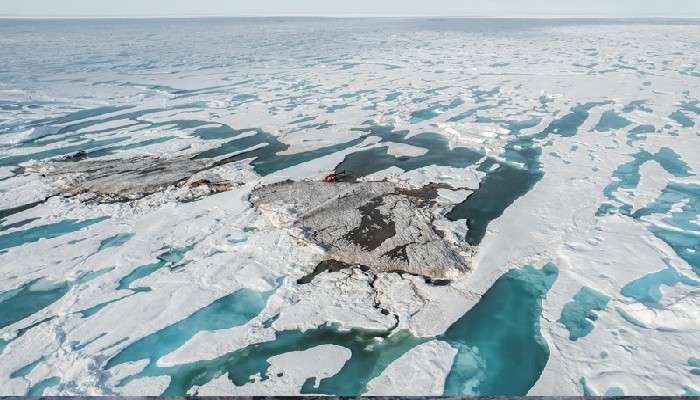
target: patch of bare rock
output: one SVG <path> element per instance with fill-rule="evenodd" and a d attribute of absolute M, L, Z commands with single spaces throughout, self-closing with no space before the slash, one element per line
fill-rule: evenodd
<path fill-rule="evenodd" d="M 89 159 L 71 158 L 34 165 L 28 170 L 39 174 L 51 182 L 60 195 L 67 197 L 79 196 L 83 201 L 99 203 L 113 203 L 134 201 L 161 192 L 174 189 L 176 193 L 176 200 L 185 202 L 195 200 L 204 196 L 227 191 L 246 182 L 250 177 L 251 171 L 232 168 L 228 166 L 218 167 L 207 161 L 195 160 L 187 156 L 181 156 L 169 158 L 144 155 L 123 159 Z"/>
<path fill-rule="evenodd" d="M 314 272 L 331 271 L 353 266 L 361 266 L 375 273 L 384 272 L 401 272 L 423 276 L 435 281 L 456 279 L 469 270 L 473 249 L 463 241 L 449 239 L 453 235 L 445 235 L 436 222 L 444 218 L 445 205 L 437 201 L 438 189 L 445 189 L 446 185 L 430 184 L 418 189 L 407 188 L 392 182 L 347 182 L 286 181 L 255 188 L 250 195 L 250 203 L 273 219 L 282 216 L 290 221 L 289 227 L 301 233 L 304 239 L 324 249 L 324 259 Z M 308 283 L 314 276 L 301 278 L 300 283 Z"/>

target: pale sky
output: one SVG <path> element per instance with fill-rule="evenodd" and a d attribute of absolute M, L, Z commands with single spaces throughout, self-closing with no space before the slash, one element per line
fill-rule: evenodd
<path fill-rule="evenodd" d="M 341 15 L 486 16 L 498 17 L 537 16 L 660 17 L 700 18 L 700 0 L 244 0 L 10 0 L 0 0 L 0 16 L 37 17 L 58 17 L 189 16 L 241 16 L 264 15 Z"/>

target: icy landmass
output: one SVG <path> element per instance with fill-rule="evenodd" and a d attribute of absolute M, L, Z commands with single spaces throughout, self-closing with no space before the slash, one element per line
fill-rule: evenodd
<path fill-rule="evenodd" d="M 4 63 L 0 79 L 0 395 L 364 394 L 491 395 L 696 395 L 700 393 L 698 319 L 700 276 L 700 79 L 697 39 L 700 29 L 696 21 L 396 20 L 280 19 L 3 22 L 0 27 Z M 323 175 L 346 169 L 353 181 L 323 184 Z"/>
<path fill-rule="evenodd" d="M 428 185 L 419 189 L 404 188 L 388 182 L 339 182 L 333 183 L 306 181 L 296 182 L 287 181 L 254 189 L 249 200 L 258 209 L 269 210 L 272 215 L 287 212 L 294 221 L 292 227 L 299 231 L 299 236 L 324 249 L 326 263 L 367 266 L 372 272 L 404 272 L 440 280 L 449 280 L 458 278 L 468 271 L 472 251 L 468 245 L 444 240 L 444 233 L 436 229 L 433 220 L 439 217 L 440 208 L 436 208 L 437 186 Z"/>
<path fill-rule="evenodd" d="M 82 153 L 60 161 L 27 167 L 27 171 L 37 173 L 53 184 L 61 195 L 68 197 L 82 195 L 80 200 L 106 203 L 134 201 L 170 189 L 182 188 L 186 189 L 178 195 L 181 200 L 192 200 L 199 197 L 229 190 L 234 186 L 244 184 L 252 175 L 243 173 L 236 174 L 225 168 L 217 168 L 211 163 L 192 159 L 185 156 L 170 158 L 143 156 L 125 159 L 92 160 L 72 161 L 85 157 Z"/>

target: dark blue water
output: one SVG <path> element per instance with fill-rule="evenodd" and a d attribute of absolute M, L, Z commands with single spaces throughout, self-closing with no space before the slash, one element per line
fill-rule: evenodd
<path fill-rule="evenodd" d="M 462 168 L 472 165 L 484 156 L 480 153 L 469 149 L 458 147 L 450 150 L 448 140 L 442 135 L 435 133 L 422 133 L 407 139 L 401 133 L 385 134 L 383 141 L 393 141 L 427 149 L 425 154 L 417 157 L 389 156 L 387 147 L 376 147 L 371 149 L 358 151 L 350 154 L 336 167 L 336 171 L 345 171 L 356 177 L 363 177 L 383 170 L 393 166 L 409 171 L 432 165 Z"/>
<path fill-rule="evenodd" d="M 632 216 L 637 219 L 643 219 L 646 215 L 657 214 L 669 215 L 663 221 L 669 226 L 659 225 L 653 225 L 648 228 L 654 235 L 668 244 L 680 258 L 686 261 L 700 277 L 700 225 L 696 222 L 700 213 L 700 185 L 670 182 L 663 190 L 658 198 L 646 206 L 634 212 Z M 670 212 L 675 204 L 683 204 L 678 211 Z"/>
<path fill-rule="evenodd" d="M 26 318 L 36 313 L 57 301 L 67 293 L 70 288 L 69 282 L 62 282 L 54 283 L 34 280 L 15 289 L 6 292 L 0 293 L 0 325 L 0 329 L 13 324 Z"/>
<path fill-rule="evenodd" d="M 87 139 L 84 143 L 56 148 L 22 155 L 11 156 L 0 158 L 0 166 L 15 166 L 21 163 L 31 160 L 42 160 L 72 154 L 81 151 L 87 151 L 125 141 L 129 139 L 128 135 L 120 137 L 99 140 L 91 139 Z"/>
<path fill-rule="evenodd" d="M 132 288 L 132 283 L 149 275 L 164 267 L 169 267 L 171 268 L 177 265 L 183 260 L 185 256 L 195 245 L 189 245 L 184 247 L 168 249 L 156 257 L 157 261 L 153 263 L 140 266 L 131 271 L 128 275 L 124 276 L 118 283 L 117 290 L 131 289 L 137 291 L 146 291 L 151 289 L 149 288 Z"/>
<path fill-rule="evenodd" d="M 562 323 L 569 332 L 569 339 L 574 341 L 589 334 L 594 328 L 593 322 L 597 321 L 598 316 L 595 311 L 600 311 L 605 309 L 610 299 L 610 297 L 588 287 L 582 287 L 576 294 L 571 301 L 564 305 L 558 322 Z"/>
<path fill-rule="evenodd" d="M 669 119 L 670 118 L 676 122 L 684 128 L 686 128 L 693 127 L 695 124 L 693 120 L 687 116 L 681 111 L 675 111 L 669 115 Z"/>
<path fill-rule="evenodd" d="M 622 116 L 611 110 L 608 110 L 603 113 L 599 121 L 593 130 L 600 132 L 608 132 L 612 130 L 622 129 L 626 127 L 632 123 Z"/>
<path fill-rule="evenodd" d="M 645 134 L 656 133 L 656 126 L 649 124 L 642 124 L 644 125 L 639 125 L 633 128 L 628 132 L 628 136 L 631 142 L 645 138 Z"/>
<path fill-rule="evenodd" d="M 97 251 L 99 252 L 108 248 L 117 247 L 121 246 L 127 242 L 134 235 L 131 233 L 121 233 L 107 238 L 101 241 Z"/>
<path fill-rule="evenodd" d="M 661 286 L 673 287 L 681 283 L 692 287 L 696 287 L 700 286 L 700 282 L 686 277 L 678 272 L 676 269 L 669 265 L 665 269 L 645 275 L 626 284 L 621 290 L 621 294 L 634 299 L 639 302 L 652 305 L 658 303 L 662 298 Z"/>
<path fill-rule="evenodd" d="M 14 371 L 10 374 L 10 378 L 12 379 L 20 377 L 23 377 L 29 374 L 39 363 L 43 362 L 45 358 L 43 356 L 38 359 Z"/>
<path fill-rule="evenodd" d="M 171 382 L 163 395 L 183 395 L 194 386 L 200 386 L 223 374 L 236 385 L 240 386 L 250 382 L 253 376 L 258 374 L 264 379 L 269 379 L 267 360 L 273 356 L 293 351 L 301 351 L 324 344 L 333 344 L 349 348 L 352 356 L 336 375 L 321 380 L 318 387 L 313 386 L 314 379 L 307 380 L 303 387 L 303 393 L 312 394 L 356 395 L 364 393 L 368 382 L 381 374 L 388 365 L 419 344 L 436 339 L 445 341 L 460 351 L 448 378 L 445 394 L 463 394 L 463 384 L 475 373 L 480 377 L 476 392 L 484 394 L 513 394 L 524 395 L 536 381 L 545 366 L 549 353 L 547 345 L 541 336 L 539 321 L 542 308 L 542 300 L 557 277 L 557 269 L 551 264 L 539 269 L 529 267 L 511 270 L 496 281 L 476 306 L 457 321 L 443 334 L 435 338 L 416 338 L 405 331 L 340 330 L 334 326 L 323 326 L 302 332 L 297 330 L 276 332 L 276 340 L 251 345 L 214 359 L 162 368 L 156 367 L 153 361 L 179 346 L 196 331 L 231 325 L 227 321 L 215 322 L 209 321 L 213 313 L 208 306 L 176 324 L 138 341 L 124 349 L 107 363 L 108 368 L 126 362 L 141 359 L 150 359 L 149 365 L 144 371 L 126 379 L 124 383 L 140 377 L 166 375 L 171 376 Z M 473 359 L 475 349 L 479 349 L 478 354 L 481 368 L 465 370 L 465 359 Z M 261 308 L 240 305 L 242 312 L 248 316 Z M 232 318 L 237 318 L 238 312 L 233 312 Z M 240 303 L 231 301 L 231 306 Z"/>
<path fill-rule="evenodd" d="M 468 227 L 467 242 L 474 245 L 478 244 L 485 234 L 488 223 L 501 215 L 511 203 L 529 191 L 542 176 L 539 158 L 541 151 L 536 145 L 533 137 L 524 137 L 515 139 L 506 146 L 506 159 L 525 165 L 525 169 L 502 163 L 495 171 L 491 168 L 497 161 L 488 159 L 479 165 L 478 169 L 487 173 L 477 190 L 462 203 L 456 206 L 446 217 L 452 220 L 466 219 Z M 462 147 L 450 148 L 449 141 L 442 135 L 430 132 L 422 133 L 406 139 L 406 131 L 394 131 L 390 126 L 375 126 L 363 129 L 363 131 L 382 138 L 382 142 L 387 141 L 403 143 L 427 149 L 424 155 L 414 157 L 390 156 L 386 147 L 376 147 L 371 149 L 358 151 L 350 154 L 336 167 L 336 171 L 345 171 L 356 177 L 366 176 L 394 166 L 407 171 L 433 165 L 463 168 L 474 165 L 484 157 L 482 153 Z"/>
<path fill-rule="evenodd" d="M 613 195 L 619 189 L 635 189 L 641 180 L 640 169 L 642 165 L 649 161 L 655 161 L 661 165 L 667 172 L 677 177 L 688 177 L 692 175 L 689 167 L 680 157 L 676 152 L 669 148 L 663 147 L 657 153 L 653 154 L 643 150 L 637 153 L 632 155 L 632 160 L 617 167 L 613 174 L 614 180 L 604 188 L 604 193 L 607 198 L 620 202 L 622 202 Z M 617 211 L 625 215 L 631 215 L 632 205 L 625 203 L 618 207 L 610 203 L 603 203 L 597 212 L 598 217 L 612 212 Z M 643 213 L 648 211 L 639 211 Z"/>
<path fill-rule="evenodd" d="M 700 243 L 699 230 L 689 231 L 684 232 L 656 226 L 648 228 L 654 235 L 669 245 L 679 257 L 686 261 L 697 275 L 700 276 Z"/>
<path fill-rule="evenodd" d="M 223 297 L 197 311 L 188 317 L 153 334 L 145 337 L 131 344 L 108 361 L 107 368 L 127 362 L 148 359 L 152 363 L 181 346 L 197 332 L 231 328 L 242 324 L 255 317 L 264 306 L 266 300 L 270 293 L 260 293 L 247 289 L 241 289 L 231 294 Z"/>
<path fill-rule="evenodd" d="M 105 368 L 109 369 L 119 364 L 145 359 L 149 360 L 147 367 L 140 373 L 125 379 L 121 384 L 145 375 L 160 374 L 162 369 L 156 366 L 157 360 L 182 346 L 198 332 L 226 329 L 245 324 L 260 313 L 265 306 L 267 300 L 274 290 L 262 293 L 244 288 L 220 298 L 189 316 L 152 334 L 135 341 L 123 349 L 106 363 Z"/>
<path fill-rule="evenodd" d="M 26 396 L 34 397 L 43 395 L 44 391 L 49 388 L 60 384 L 60 379 L 57 377 L 50 377 L 39 382 L 34 385 L 27 391 Z"/>
<path fill-rule="evenodd" d="M 484 295 L 477 305 L 451 326 L 440 338 L 459 350 L 446 381 L 444 395 L 457 396 L 474 394 L 494 396 L 524 396 L 539 378 L 549 358 L 549 349 L 540 332 L 540 318 L 542 310 L 542 302 L 558 275 L 557 268 L 549 263 L 539 270 L 529 266 L 519 269 L 513 269 L 498 279 Z"/>
<path fill-rule="evenodd" d="M 450 110 L 458 107 L 465 103 L 463 100 L 458 98 L 451 101 L 451 102 L 443 104 L 439 103 L 434 104 L 427 108 L 415 111 L 411 113 L 410 123 L 414 124 L 433 119 L 441 114 Z"/>
<path fill-rule="evenodd" d="M 6 234 L 0 235 L 0 253 L 10 248 L 20 246 L 24 244 L 36 242 L 42 239 L 48 239 L 58 237 L 69 233 L 76 232 L 86 227 L 103 221 L 111 217 L 105 216 L 81 221 L 72 219 L 46 225 L 38 226 L 24 230 L 15 231 Z"/>
<path fill-rule="evenodd" d="M 544 176 L 539 159 L 542 151 L 535 143 L 532 137 L 522 137 L 509 142 L 506 146 L 505 154 L 507 159 L 525 165 L 524 169 L 501 163 L 494 171 L 491 167 L 496 162 L 488 159 L 477 168 L 487 174 L 480 183 L 479 188 L 464 201 L 453 208 L 446 216 L 450 220 L 457 220 L 466 219 L 468 228 L 466 240 L 470 245 L 478 245 L 485 235 L 489 223 L 502 215 L 505 210 L 516 200 L 527 193 Z"/>
<path fill-rule="evenodd" d="M 362 136 L 347 142 L 332 145 L 313 150 L 292 154 L 280 155 L 279 153 L 290 148 L 287 144 L 282 143 L 274 136 L 266 132 L 258 130 L 254 135 L 230 141 L 210 150 L 205 151 L 197 155 L 193 159 L 208 159 L 218 157 L 229 156 L 218 162 L 222 164 L 245 159 L 254 159 L 251 163 L 256 173 L 264 176 L 280 170 L 304 163 L 354 146 L 362 142 L 366 136 Z M 264 143 L 264 146 L 253 150 L 248 149 Z"/>
<path fill-rule="evenodd" d="M 545 130 L 544 133 L 549 134 L 555 134 L 560 136 L 569 137 L 576 135 L 580 127 L 588 118 L 590 109 L 596 106 L 607 104 L 610 102 L 592 102 L 581 105 L 577 105 L 571 109 L 571 113 L 567 114 L 560 118 L 552 121 Z"/>

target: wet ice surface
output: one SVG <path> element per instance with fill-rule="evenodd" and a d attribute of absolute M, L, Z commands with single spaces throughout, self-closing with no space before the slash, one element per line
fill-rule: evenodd
<path fill-rule="evenodd" d="M 673 395 L 698 393 L 698 293 L 700 262 L 699 100 L 698 25 L 689 21 L 342 20 L 276 18 L 235 20 L 2 21 L 0 35 L 5 63 L 0 70 L 0 384 L 7 394 L 365 394 L 544 394 Z M 253 195 L 276 185 L 295 187 L 277 206 L 256 207 Z M 349 172 L 361 193 L 342 200 L 345 186 L 318 182 L 333 170 Z M 323 202 L 328 194 L 343 206 L 342 218 L 328 206 L 300 223 L 298 212 Z M 435 269 L 435 253 L 448 260 Z"/>

